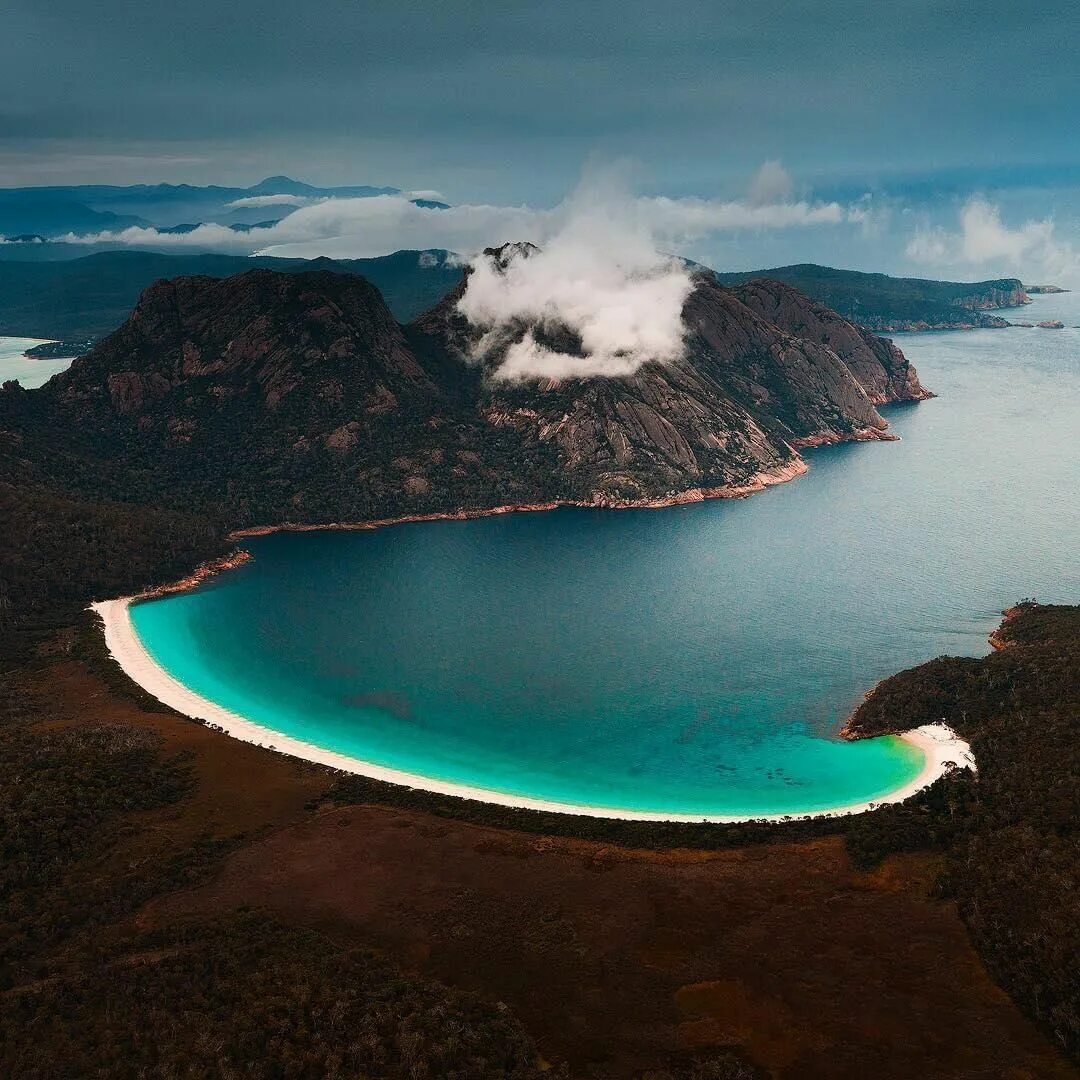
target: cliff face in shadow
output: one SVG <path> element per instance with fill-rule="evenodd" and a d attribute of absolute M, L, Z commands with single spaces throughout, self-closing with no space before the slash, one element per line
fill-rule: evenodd
<path fill-rule="evenodd" d="M 874 404 L 927 399 L 933 395 L 922 386 L 916 372 L 896 345 L 845 319 L 824 305 L 805 296 L 783 281 L 757 279 L 735 288 L 734 292 L 745 304 L 764 318 L 791 334 L 827 345 L 848 368 L 863 387 Z"/>

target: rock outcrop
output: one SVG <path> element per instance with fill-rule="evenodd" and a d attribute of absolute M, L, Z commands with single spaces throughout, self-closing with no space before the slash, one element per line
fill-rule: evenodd
<path fill-rule="evenodd" d="M 872 402 L 879 405 L 892 402 L 925 400 L 933 395 L 920 384 L 916 371 L 896 345 L 850 322 L 822 304 L 808 298 L 786 283 L 767 279 L 759 279 L 735 288 L 735 294 L 748 306 L 768 321 L 795 336 L 823 343 L 832 349 L 866 391 Z"/>

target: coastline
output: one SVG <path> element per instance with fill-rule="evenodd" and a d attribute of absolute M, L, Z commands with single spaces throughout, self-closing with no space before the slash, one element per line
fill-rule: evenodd
<path fill-rule="evenodd" d="M 373 530 L 403 524 L 443 521 L 463 521 L 513 513 L 542 512 L 563 508 L 620 510 L 625 509 L 658 509 L 698 503 L 714 499 L 728 499 L 745 498 L 805 474 L 809 467 L 804 459 L 797 455 L 788 464 L 754 474 L 745 484 L 720 486 L 712 488 L 694 487 L 649 499 L 627 500 L 606 499 L 598 496 L 590 500 L 559 499 L 535 503 L 507 504 L 485 508 L 465 508 L 457 510 L 403 515 L 396 517 L 353 522 L 310 523 L 284 523 L 244 528 L 229 532 L 226 538 L 231 541 L 269 535 L 280 532 L 308 532 L 334 530 L 353 531 Z"/>
<path fill-rule="evenodd" d="M 1017 644 L 1009 639 L 1009 629 L 1012 624 L 1031 607 L 1030 603 L 1022 602 L 1005 609 L 1002 613 L 1003 619 L 998 626 L 988 637 L 988 642 L 993 650 L 1000 651 L 1013 647 Z"/>
<path fill-rule="evenodd" d="M 926 725 L 898 736 L 924 753 L 923 769 L 905 785 L 873 800 L 807 812 L 780 814 L 727 814 L 709 815 L 639 811 L 565 803 L 519 796 L 433 779 L 364 761 L 310 744 L 264 727 L 201 697 L 163 670 L 140 641 L 130 618 L 130 604 L 151 595 L 163 595 L 151 592 L 137 596 L 94 603 L 89 607 L 102 619 L 106 648 L 127 676 L 162 703 L 229 736 L 337 770 L 404 787 L 513 808 L 626 821 L 681 822 L 728 824 L 793 821 L 846 816 L 864 812 L 885 804 L 901 802 L 932 784 L 953 766 L 975 768 L 969 745 L 943 724 Z"/>

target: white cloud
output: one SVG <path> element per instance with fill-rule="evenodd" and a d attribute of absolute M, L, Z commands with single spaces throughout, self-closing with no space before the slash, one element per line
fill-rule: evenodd
<path fill-rule="evenodd" d="M 980 197 L 972 197 L 960 211 L 957 231 L 952 231 L 939 227 L 922 227 L 917 229 L 906 246 L 906 254 L 915 262 L 940 267 L 960 267 L 994 275 L 1018 276 L 1032 284 L 1037 279 L 1073 281 L 1080 275 L 1080 254 L 1070 242 L 1058 237 L 1052 219 L 1029 221 L 1014 227 L 1004 224 L 998 206 Z"/>
<path fill-rule="evenodd" d="M 750 182 L 746 199 L 751 206 L 758 206 L 790 201 L 794 193 L 794 182 L 792 177 L 779 160 L 765 161 Z"/>
<path fill-rule="evenodd" d="M 225 204 L 227 208 L 234 209 L 257 208 L 280 206 L 289 206 L 300 207 L 318 200 L 313 198 L 294 194 L 282 193 L 243 197 Z"/>
<path fill-rule="evenodd" d="M 254 229 L 247 233 L 241 233 L 218 224 L 202 224 L 190 232 L 180 233 L 163 233 L 152 227 L 129 227 L 124 229 L 90 234 L 69 233 L 54 238 L 59 242 L 88 245 L 111 245 L 120 247 L 196 249 L 202 251 L 215 251 L 249 254 L 251 249 L 254 235 L 269 233 L 271 229 Z"/>
<path fill-rule="evenodd" d="M 671 362 L 681 354 L 683 343 L 682 307 L 693 286 L 683 262 L 657 253 L 657 238 L 639 204 L 609 181 L 593 179 L 585 183 L 561 208 L 560 220 L 542 250 L 518 251 L 502 265 L 487 255 L 477 258 L 458 309 L 484 333 L 475 352 L 478 361 L 494 354 L 500 360 L 493 376 L 504 379 L 627 376 L 647 361 Z M 535 331 L 569 331 L 580 339 L 583 355 L 559 352 L 538 341 Z"/>

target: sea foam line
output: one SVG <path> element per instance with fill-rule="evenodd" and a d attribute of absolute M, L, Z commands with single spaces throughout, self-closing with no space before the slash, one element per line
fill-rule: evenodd
<path fill-rule="evenodd" d="M 572 804 L 520 796 L 443 781 L 374 764 L 311 744 L 261 726 L 198 695 L 163 669 L 145 648 L 132 623 L 130 610 L 133 597 L 93 603 L 90 607 L 102 619 L 107 650 L 127 676 L 162 703 L 187 716 L 214 725 L 233 738 L 345 772 L 401 786 L 508 807 L 608 819 L 730 824 L 757 821 L 786 821 L 857 814 L 888 803 L 898 803 L 923 790 L 955 766 L 976 770 L 971 747 L 944 723 L 921 726 L 898 736 L 924 753 L 924 767 L 915 778 L 894 791 L 870 801 L 805 813 L 783 814 L 707 815 L 667 812 L 652 812 Z"/>

